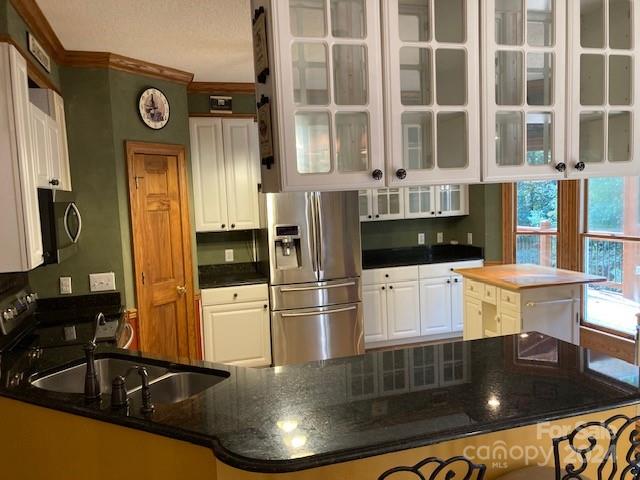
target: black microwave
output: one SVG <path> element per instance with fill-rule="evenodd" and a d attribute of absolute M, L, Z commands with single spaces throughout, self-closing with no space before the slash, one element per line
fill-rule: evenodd
<path fill-rule="evenodd" d="M 38 189 L 38 197 L 44 258 L 44 264 L 52 264 L 59 263 L 74 255 L 78 248 L 78 242 L 82 228 L 82 220 L 72 192 L 44 189 Z"/>

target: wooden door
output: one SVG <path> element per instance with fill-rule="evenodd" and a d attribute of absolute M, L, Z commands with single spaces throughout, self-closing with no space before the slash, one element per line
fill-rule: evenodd
<path fill-rule="evenodd" d="M 196 325 L 193 308 L 194 300 L 191 249 L 191 230 L 189 218 L 186 161 L 183 146 L 127 142 L 126 146 L 128 162 L 131 216 L 136 282 L 136 295 L 139 319 L 140 349 L 145 352 L 173 358 L 197 356 Z"/>
<path fill-rule="evenodd" d="M 390 340 L 395 339 L 407 338 L 420 336 L 420 322 L 419 287 L 418 281 L 389 284 L 388 287 L 387 299 L 388 323 L 388 337 Z"/>
<path fill-rule="evenodd" d="M 365 344 L 383 341 L 387 340 L 387 306 L 386 285 L 368 285 L 363 287 L 364 328 L 365 332 Z"/>
<path fill-rule="evenodd" d="M 420 298 L 421 322 L 420 331 L 422 336 L 447 333 L 452 330 L 451 313 L 451 281 L 449 277 L 443 277 L 434 279 L 422 280 L 420 284 Z"/>

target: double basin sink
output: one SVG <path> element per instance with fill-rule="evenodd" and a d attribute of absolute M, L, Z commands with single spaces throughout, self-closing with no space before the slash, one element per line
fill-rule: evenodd
<path fill-rule="evenodd" d="M 147 371 L 152 402 L 158 404 L 173 404 L 186 400 L 223 381 L 230 375 L 226 372 L 218 371 L 205 372 L 204 370 L 194 371 L 177 371 L 154 364 L 147 363 L 143 361 L 135 361 L 114 357 L 103 357 L 95 360 L 95 366 L 100 385 L 101 394 L 109 394 L 111 390 L 111 383 L 116 376 L 126 376 L 126 388 L 128 396 L 134 402 L 139 404 L 141 396 L 141 378 L 136 371 L 130 372 L 133 367 L 145 367 Z M 73 366 L 40 376 L 36 375 L 30 379 L 31 386 L 54 392 L 74 394 L 83 394 L 86 369 L 86 363 Z"/>

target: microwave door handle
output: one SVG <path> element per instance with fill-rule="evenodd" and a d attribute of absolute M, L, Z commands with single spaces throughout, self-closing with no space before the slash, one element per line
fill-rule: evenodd
<path fill-rule="evenodd" d="M 63 223 L 65 231 L 67 235 L 71 242 L 75 244 L 79 239 L 82 228 L 82 218 L 79 210 L 74 202 L 70 202 L 65 210 L 64 219 Z M 69 225 L 68 223 L 69 219 L 69 215 L 73 209 L 77 217 L 78 221 L 78 227 L 77 232 L 75 236 L 70 233 Z"/>

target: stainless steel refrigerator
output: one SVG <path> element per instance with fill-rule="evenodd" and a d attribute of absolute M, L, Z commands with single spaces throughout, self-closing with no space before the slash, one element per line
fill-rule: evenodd
<path fill-rule="evenodd" d="M 274 366 L 360 354 L 364 352 L 364 334 L 361 296 L 361 243 L 357 192 L 303 193 L 266 194 L 269 255 L 272 342 Z"/>

